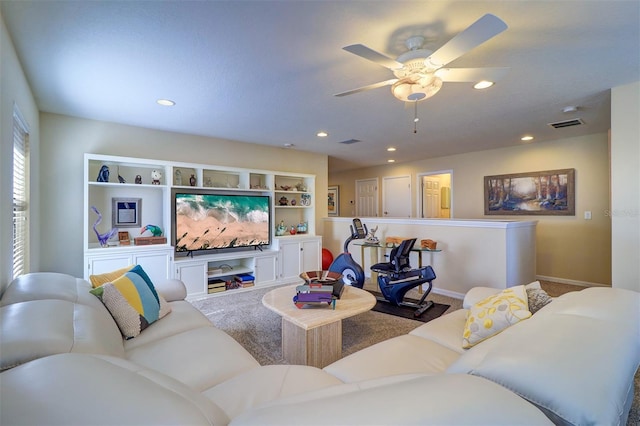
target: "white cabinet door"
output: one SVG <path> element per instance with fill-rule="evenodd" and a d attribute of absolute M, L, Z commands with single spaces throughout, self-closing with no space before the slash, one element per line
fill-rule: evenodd
<path fill-rule="evenodd" d="M 152 282 L 161 281 L 170 278 L 170 268 L 173 252 L 172 248 L 164 250 L 129 250 L 118 253 L 91 254 L 86 256 L 87 268 L 85 274 L 85 280 L 91 275 L 106 273 L 132 265 L 140 265 L 150 278 Z"/>
<path fill-rule="evenodd" d="M 301 244 L 297 241 L 280 242 L 280 271 L 279 275 L 281 280 L 290 280 L 298 277 L 301 271 Z"/>
<path fill-rule="evenodd" d="M 187 290 L 187 294 L 190 296 L 207 294 L 206 288 L 207 282 L 207 262 L 197 262 L 199 263 L 177 264 L 176 267 L 176 278 L 180 280 L 184 283 Z"/>
<path fill-rule="evenodd" d="M 134 254 L 133 259 L 133 263 L 141 266 L 150 278 L 153 283 L 163 281 L 170 278 L 170 268 L 172 256 L 172 250 L 166 250 L 168 251 L 156 252 L 147 252 Z"/>
<path fill-rule="evenodd" d="M 279 278 L 284 281 L 298 278 L 301 273 L 307 271 L 316 271 L 321 269 L 321 238 L 317 237 L 310 237 L 306 239 L 299 239 L 288 241 L 280 241 L 279 245 L 280 249 L 280 269 Z"/>
<path fill-rule="evenodd" d="M 109 272 L 132 265 L 132 258 L 130 254 L 118 254 L 120 255 L 92 256 L 87 256 L 86 259 L 87 269 L 85 269 L 85 274 L 84 279 L 89 279 L 89 275 L 95 275 Z"/>
<path fill-rule="evenodd" d="M 316 271 L 321 270 L 321 243 L 319 239 L 314 239 L 310 240 L 306 240 L 301 242 L 301 268 L 300 272 L 311 271 Z"/>
<path fill-rule="evenodd" d="M 277 268 L 276 255 L 272 256 L 256 257 L 255 262 L 254 272 L 256 284 L 257 285 L 269 284 L 275 282 L 277 277 Z"/>

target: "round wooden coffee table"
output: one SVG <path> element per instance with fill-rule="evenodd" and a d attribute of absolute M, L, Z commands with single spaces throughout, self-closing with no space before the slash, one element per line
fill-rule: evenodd
<path fill-rule="evenodd" d="M 264 306 L 280 315 L 282 319 L 282 351 L 284 359 L 289 363 L 294 364 L 315 366 L 321 368 L 341 358 L 342 342 L 342 319 L 350 317 L 370 310 L 376 305 L 376 299 L 370 292 L 351 286 L 345 286 L 340 299 L 336 301 L 334 310 L 329 304 L 311 305 L 298 309 L 293 302 L 293 297 L 296 293 L 297 284 L 274 289 L 263 296 L 262 302 Z"/>

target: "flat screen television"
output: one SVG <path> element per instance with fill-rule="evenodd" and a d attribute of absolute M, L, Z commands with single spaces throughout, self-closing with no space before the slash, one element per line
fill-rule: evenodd
<path fill-rule="evenodd" d="M 271 244 L 271 228 L 270 197 L 266 195 L 241 193 L 223 193 L 198 189 L 186 189 L 182 188 L 172 190 L 173 243 L 176 252 L 192 253 L 209 250 L 258 248 Z"/>

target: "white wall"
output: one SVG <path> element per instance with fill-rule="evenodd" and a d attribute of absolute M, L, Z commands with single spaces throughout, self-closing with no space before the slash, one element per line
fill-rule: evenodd
<path fill-rule="evenodd" d="M 326 204 L 321 201 L 321 194 L 326 193 L 327 181 L 328 159 L 325 155 L 210 138 L 148 129 L 41 112 L 40 123 L 42 137 L 41 150 L 42 158 L 41 179 L 42 185 L 47 185 L 47 190 L 42 192 L 41 204 L 44 223 L 40 235 L 41 269 L 83 276 L 83 235 L 82 228 L 84 207 L 83 202 L 83 161 L 85 152 L 172 161 L 316 174 L 316 233 L 321 235 L 323 222 L 319 219 L 327 215 Z"/>
<path fill-rule="evenodd" d="M 12 197 L 13 149 L 13 118 L 14 104 L 18 107 L 23 117 L 28 123 L 30 132 L 29 141 L 31 148 L 30 167 L 31 215 L 30 226 L 31 246 L 38 240 L 39 230 L 38 202 L 39 198 L 39 125 L 38 110 L 30 88 L 18 59 L 1 14 L 0 15 L 0 169 L 0 225 L 0 294 L 11 280 L 12 272 L 12 205 L 10 201 Z M 39 260 L 37 251 L 31 253 L 30 264 L 32 269 L 39 269 Z"/>
<path fill-rule="evenodd" d="M 640 115 L 640 81 L 612 89 L 611 174 L 611 209 L 610 213 L 612 224 L 612 286 L 640 291 L 640 129 L 639 119 Z"/>

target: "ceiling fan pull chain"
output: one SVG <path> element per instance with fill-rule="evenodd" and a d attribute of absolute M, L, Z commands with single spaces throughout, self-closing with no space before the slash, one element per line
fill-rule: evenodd
<path fill-rule="evenodd" d="M 414 103 L 414 134 L 417 134 L 417 123 L 419 120 L 417 113 L 417 107 L 418 103 L 416 100 Z"/>

